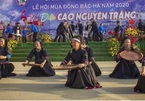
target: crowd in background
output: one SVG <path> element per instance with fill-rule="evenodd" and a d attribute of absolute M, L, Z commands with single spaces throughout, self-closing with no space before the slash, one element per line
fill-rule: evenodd
<path fill-rule="evenodd" d="M 90 41 L 106 41 L 109 37 L 109 31 L 106 31 L 106 29 L 103 25 L 103 22 L 98 25 L 100 26 L 98 26 L 96 21 L 94 19 L 90 19 L 92 20 L 86 22 L 86 24 L 82 24 L 80 20 L 75 24 L 74 23 L 72 20 L 70 24 L 68 24 L 68 21 L 61 22 L 58 26 L 56 30 L 57 32 L 56 31 L 56 36 L 54 40 L 56 42 L 65 42 L 71 40 L 71 38 L 75 35 L 82 35 L 87 42 Z M 116 22 L 116 25 L 113 31 L 112 32 L 114 37 L 121 38 L 121 40 L 124 36 L 124 32 L 126 27 L 129 27 L 133 25 L 128 24 L 127 26 L 123 25 L 121 25 L 121 23 L 118 19 Z M 143 31 L 145 32 L 145 25 L 141 19 L 139 19 L 138 23 L 137 21 L 137 26 L 135 26 L 138 30 Z"/>
<path fill-rule="evenodd" d="M 54 39 L 54 42 L 66 42 L 71 40 L 73 36 L 78 35 L 79 35 L 83 36 L 86 41 L 105 41 L 110 37 L 109 35 L 109 31 L 106 31 L 107 28 L 104 27 L 104 23 L 103 22 L 98 25 L 100 26 L 98 26 L 96 21 L 93 18 L 89 20 L 91 21 L 86 21 L 84 25 L 80 20 L 75 24 L 73 20 L 72 22 L 71 20 L 70 25 L 67 20 L 64 21 L 59 24 L 56 30 L 56 35 Z M 12 38 L 18 40 L 16 41 L 22 40 L 23 43 L 26 43 L 29 39 L 29 41 L 33 41 L 37 40 L 37 36 L 39 31 L 40 31 L 37 25 L 32 24 L 29 26 L 23 26 L 18 22 L 13 26 L 11 22 L 9 22 L 6 26 L 3 21 L 2 23 L 1 21 L 0 28 L 0 36 L 2 36 L 8 39 Z M 120 21 L 116 21 L 116 26 L 114 28 L 113 32 L 115 37 L 121 38 L 124 37 L 124 31 L 126 27 L 130 26 L 128 23 L 128 26 L 121 25 L 121 23 Z M 141 19 L 139 19 L 138 23 L 137 21 L 137 26 L 136 26 L 140 31 L 144 31 L 145 33 L 145 25 Z"/>
<path fill-rule="evenodd" d="M 37 40 L 37 35 L 39 31 L 36 25 L 32 24 L 29 26 L 28 27 L 20 25 L 19 21 L 18 23 L 17 21 L 14 26 L 13 26 L 11 22 L 10 22 L 5 26 L 6 25 L 2 22 L 1 21 L 0 28 L 0 36 L 3 37 L 8 40 L 10 39 L 14 39 L 18 41 L 22 40 L 23 43 L 26 43 L 28 39 L 34 42 L 35 41 Z"/>
<path fill-rule="evenodd" d="M 85 26 L 82 24 L 80 20 L 79 19 L 77 23 L 76 26 L 72 20 L 70 26 L 66 20 L 65 21 L 60 23 L 57 28 L 57 34 L 54 40 L 54 41 L 59 42 L 65 42 L 69 40 L 71 40 L 71 38 L 75 35 L 80 35 L 84 37 L 87 41 L 103 41 L 103 37 L 105 32 L 105 27 L 104 29 L 103 24 L 102 22 L 98 28 L 98 26 L 95 20 L 93 19 L 89 20 L 91 21 L 86 22 Z"/>

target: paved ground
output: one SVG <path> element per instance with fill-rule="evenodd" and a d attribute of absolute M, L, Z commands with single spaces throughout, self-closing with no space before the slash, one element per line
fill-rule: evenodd
<path fill-rule="evenodd" d="M 144 94 L 136 93 L 133 91 L 133 87 L 134 87 L 137 81 L 137 79 L 125 79 L 127 80 L 121 79 L 117 79 L 109 78 L 108 76 L 112 71 L 114 68 L 116 64 L 116 62 L 97 62 L 97 63 L 100 67 L 102 71 L 102 76 L 98 77 L 98 80 L 103 87 L 104 88 L 87 90 L 85 89 L 76 89 L 68 88 L 64 86 L 66 79 L 67 72 L 66 70 L 62 70 L 56 71 L 56 76 L 52 77 L 26 77 L 25 75 L 29 69 L 31 67 L 23 67 L 20 62 L 13 62 L 14 66 L 16 67 L 14 72 L 18 74 L 16 75 L 18 76 L 9 78 L 4 78 L 0 80 L 0 100 L 145 100 L 145 96 Z M 61 63 L 57 62 L 52 62 L 52 64 L 56 65 Z M 140 65 L 142 65 L 138 62 L 136 62 L 140 70 Z"/>

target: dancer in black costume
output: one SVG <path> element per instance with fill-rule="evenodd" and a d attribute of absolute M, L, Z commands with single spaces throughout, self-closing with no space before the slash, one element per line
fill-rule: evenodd
<path fill-rule="evenodd" d="M 56 42 L 66 42 L 67 40 L 67 33 L 68 31 L 65 26 L 66 21 L 62 22 L 58 25 L 56 32 L 57 30 L 56 36 L 54 40 Z"/>
<path fill-rule="evenodd" d="M 125 40 L 124 38 L 124 47 L 121 48 L 118 53 L 116 57 L 116 62 L 118 62 L 118 63 L 113 71 L 109 76 L 112 78 L 128 79 L 138 78 L 140 74 L 139 75 L 139 71 L 134 61 L 132 61 L 126 60 L 120 57 L 120 53 L 125 50 L 131 51 L 135 51 L 135 50 L 132 44 L 131 43 L 130 37 L 129 39 L 127 36 Z"/>
<path fill-rule="evenodd" d="M 121 32 L 121 28 L 120 21 L 116 21 L 116 25 L 117 24 L 114 30 L 115 37 L 120 37 Z"/>
<path fill-rule="evenodd" d="M 88 59 L 90 64 L 90 63 L 95 73 L 96 77 L 99 76 L 103 73 L 101 71 L 95 60 L 94 55 L 92 49 L 87 45 L 85 40 L 84 41 L 82 41 L 82 45 L 80 46 L 85 49 L 87 52 L 88 53 Z M 82 39 L 83 40 L 83 39 Z"/>
<path fill-rule="evenodd" d="M 50 61 L 48 59 L 48 55 L 46 49 L 41 46 L 41 42 L 37 41 L 35 41 L 34 46 L 34 47 L 29 54 L 26 59 L 25 63 L 22 65 L 28 64 L 29 64 L 29 63 L 33 57 L 34 55 L 35 57 L 35 64 L 41 64 L 40 68 L 39 66 L 32 66 L 27 75 L 26 73 L 26 76 L 53 76 L 55 75 L 55 71 L 52 69 L 52 65 Z"/>
<path fill-rule="evenodd" d="M 138 80 L 138 81 L 135 87 L 134 86 L 134 91 L 137 92 L 145 93 L 145 56 L 142 60 L 142 64 L 141 75 Z"/>
<path fill-rule="evenodd" d="M 101 41 L 101 36 L 99 31 L 98 26 L 95 20 L 92 18 L 91 20 L 92 24 L 91 22 L 91 28 L 92 26 L 90 33 L 89 32 L 89 36 L 90 38 L 90 34 L 93 33 L 92 38 L 93 41 Z"/>
<path fill-rule="evenodd" d="M 7 42 L 4 38 L 0 38 L 0 78 L 3 78 L 12 76 L 16 76 L 16 74 L 14 73 L 12 73 L 15 67 L 14 66 L 12 63 L 10 63 L 11 54 L 10 51 L 7 46 Z"/>
<path fill-rule="evenodd" d="M 72 39 L 74 35 L 75 31 L 75 26 L 73 21 L 71 21 L 71 24 L 69 26 L 69 33 L 70 31 L 69 35 L 70 39 Z"/>
<path fill-rule="evenodd" d="M 79 19 L 77 25 L 76 23 L 77 33 L 79 35 L 83 35 L 83 26 L 80 20 Z"/>
<path fill-rule="evenodd" d="M 101 88 L 100 84 L 97 82 L 95 74 L 92 68 L 88 63 L 88 55 L 86 51 L 86 50 L 81 48 L 81 42 L 79 37 L 77 37 L 72 39 L 71 45 L 73 49 L 69 51 L 67 55 L 64 60 L 65 61 L 62 61 L 61 65 L 67 65 L 70 60 L 71 60 L 71 64 L 78 64 L 78 68 L 74 69 L 68 71 L 68 75 L 66 84 L 65 85 L 72 88 L 76 88 L 81 89 L 85 88 L 88 89 L 97 88 Z"/>

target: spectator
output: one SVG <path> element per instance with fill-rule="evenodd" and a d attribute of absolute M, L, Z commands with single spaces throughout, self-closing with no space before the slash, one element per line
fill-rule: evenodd
<path fill-rule="evenodd" d="M 25 26 L 22 31 L 22 42 L 25 43 L 27 42 L 27 37 L 26 39 L 27 33 L 27 28 Z"/>
<path fill-rule="evenodd" d="M 31 25 L 31 33 L 33 33 L 33 41 L 34 43 L 37 39 L 37 35 L 39 31 L 36 25 L 32 24 Z"/>
<path fill-rule="evenodd" d="M 101 23 L 99 27 L 99 30 L 101 38 L 100 40 L 103 41 L 104 39 L 104 35 L 105 37 L 104 33 L 105 35 L 105 29 L 103 25 L 103 23 Z"/>

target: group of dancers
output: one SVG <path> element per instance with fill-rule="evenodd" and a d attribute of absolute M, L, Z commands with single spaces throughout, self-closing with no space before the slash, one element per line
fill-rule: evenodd
<path fill-rule="evenodd" d="M 87 21 L 85 25 L 85 26 L 82 24 L 80 20 L 78 20 L 78 23 L 77 21 L 76 26 L 72 20 L 70 26 L 66 20 L 60 23 L 57 28 L 56 32 L 56 36 L 54 40 L 56 42 L 64 42 L 71 41 L 71 39 L 72 39 L 74 35 L 82 35 L 85 39 L 86 37 L 87 41 L 103 41 L 103 36 L 105 32 L 105 27 L 104 29 L 103 24 L 102 22 L 98 28 L 98 26 L 95 20 L 93 19 L 94 18 L 90 19 L 90 21 Z"/>
<path fill-rule="evenodd" d="M 92 50 L 86 43 L 82 36 L 79 35 L 75 36 L 71 39 L 71 49 L 61 63 L 60 66 L 71 64 L 77 65 L 77 68 L 71 69 L 68 70 L 67 80 L 65 84 L 65 86 L 72 88 L 85 89 L 102 88 L 101 84 L 97 81 L 97 77 L 101 75 L 102 73 L 99 67 L 96 63 Z M 113 71 L 109 76 L 112 78 L 127 79 L 138 79 L 137 85 L 134 87 L 134 91 L 139 92 L 145 92 L 145 57 L 140 60 L 141 64 L 142 62 L 142 66 L 141 75 L 134 61 L 126 60 L 121 57 L 120 54 L 123 50 L 131 51 L 134 50 L 135 52 L 135 48 L 133 46 L 129 37 L 125 37 L 123 41 L 123 45 L 116 56 L 116 60 L 118 63 Z M 34 56 L 35 57 L 34 62 L 35 60 L 35 64 L 40 64 L 39 66 L 33 65 L 30 69 L 26 75 L 27 76 L 31 77 L 50 76 L 55 76 L 55 71 L 53 68 L 53 66 L 49 60 L 47 51 L 42 45 L 41 41 L 36 40 L 34 43 L 34 47 L 30 52 L 26 59 L 26 60 L 23 64 L 23 66 L 28 65 L 33 57 Z M 8 49 L 6 40 L 4 38 L 0 38 L 0 76 L 1 78 L 13 76 L 17 75 L 14 73 L 12 73 L 14 69 L 14 65 L 9 61 L 11 57 L 11 54 Z"/>

